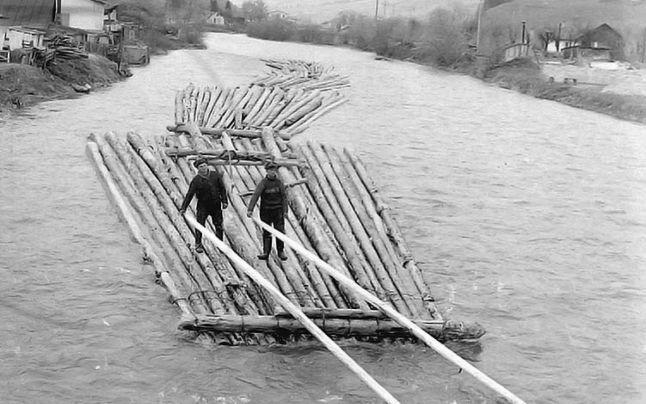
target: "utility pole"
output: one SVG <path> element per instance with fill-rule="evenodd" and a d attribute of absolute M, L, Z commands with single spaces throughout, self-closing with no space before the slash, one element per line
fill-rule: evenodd
<path fill-rule="evenodd" d="M 375 21 L 377 21 L 378 17 L 379 0 L 376 0 L 375 13 Z"/>
<path fill-rule="evenodd" d="M 478 5 L 477 25 L 476 42 L 476 55 L 479 54 L 480 47 L 481 27 L 481 23 L 484 1 L 482 3 Z"/>

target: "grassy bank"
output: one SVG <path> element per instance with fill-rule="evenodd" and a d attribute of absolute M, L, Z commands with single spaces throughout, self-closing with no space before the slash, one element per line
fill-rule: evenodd
<path fill-rule="evenodd" d="M 0 112 L 6 113 L 18 109 L 30 106 L 42 101 L 72 97 L 77 94 L 71 85 L 89 85 L 94 89 L 107 86 L 121 79 L 118 73 L 116 64 L 100 56 L 90 54 L 88 58 L 70 59 L 58 59 L 51 61 L 45 69 L 27 65 L 13 63 L 0 65 Z"/>
<path fill-rule="evenodd" d="M 367 17 L 354 14 L 339 15 L 335 26 L 344 28 L 336 33 L 313 25 L 300 25 L 285 20 L 271 19 L 249 24 L 246 31 L 249 36 L 265 39 L 351 47 L 372 52 L 384 57 L 409 61 L 459 73 L 476 76 L 475 54 L 468 44 L 473 42 L 476 24 L 470 14 L 459 10 L 436 9 L 424 20 L 393 18 L 377 21 Z M 496 66 L 488 70 L 481 80 L 539 98 L 556 101 L 575 107 L 590 110 L 623 119 L 646 123 L 646 97 L 603 92 L 598 88 L 590 88 L 550 82 L 537 65 L 529 60 Z"/>
<path fill-rule="evenodd" d="M 646 123 L 646 97 L 637 95 L 616 94 L 608 92 L 602 92 L 599 87 L 588 87 L 569 84 L 550 82 L 535 63 L 527 60 L 519 60 L 490 69 L 485 75 L 484 80 L 494 84 L 542 99 L 556 101 L 574 107 L 594 111 L 623 119 Z"/>

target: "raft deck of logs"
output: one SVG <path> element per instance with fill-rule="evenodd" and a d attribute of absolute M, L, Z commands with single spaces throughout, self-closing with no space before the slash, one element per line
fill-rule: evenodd
<path fill-rule="evenodd" d="M 143 137 L 137 133 L 90 135 L 88 153 L 122 217 L 175 304 L 182 311 L 179 328 L 198 332 L 219 344 L 267 344 L 294 341 L 309 337 L 302 324 L 278 305 L 272 296 L 250 279 L 240 267 L 205 238 L 203 254 L 195 253 L 193 230 L 179 210 L 191 180 L 196 174 L 192 161 L 203 157 L 222 175 L 229 194 L 229 207 L 223 211 L 225 243 L 317 324 L 327 334 L 336 338 L 355 338 L 363 341 L 398 340 L 416 340 L 409 330 L 395 322 L 302 256 L 286 247 L 287 261 L 280 261 L 274 252 L 266 262 L 257 259 L 262 247 L 261 229 L 246 215 L 248 202 L 256 186 L 265 175 L 264 164 L 271 160 L 279 165 L 279 175 L 287 188 L 289 209 L 285 222 L 285 232 L 299 243 L 439 340 L 477 339 L 485 333 L 479 325 L 444 319 L 436 306 L 428 285 L 407 246 L 387 204 L 360 159 L 347 150 L 312 142 L 298 143 L 290 140 L 317 118 L 346 101 L 340 89 L 348 85 L 346 78 L 313 63 L 266 61 L 272 72 L 249 85 L 234 88 L 189 86 L 176 96 L 175 123 L 164 136 Z"/>

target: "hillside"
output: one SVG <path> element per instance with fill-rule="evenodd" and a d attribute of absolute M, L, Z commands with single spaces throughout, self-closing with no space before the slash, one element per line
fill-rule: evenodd
<path fill-rule="evenodd" d="M 529 29 L 539 29 L 543 27 L 553 27 L 562 22 L 571 29 L 594 27 L 606 22 L 626 36 L 632 33 L 646 28 L 646 1 L 642 0 L 516 0 L 499 6 L 488 11 L 483 21 L 486 24 L 498 24 L 526 20 Z"/>
<path fill-rule="evenodd" d="M 596 26 L 605 22 L 629 35 L 646 27 L 646 0 L 515 0 L 489 10 L 485 15 L 484 24 L 498 24 L 526 20 L 530 29 L 555 26 L 560 22 L 564 22 L 574 28 L 583 28 L 587 26 Z M 336 16 L 340 11 L 349 10 L 368 15 L 374 15 L 376 0 L 264 0 L 269 10 L 282 10 L 295 17 L 309 19 L 315 22 L 323 22 Z M 472 11 L 475 15 L 480 0 L 464 0 L 460 1 L 448 0 L 379 0 L 379 17 L 397 16 L 423 18 L 432 10 L 439 7 L 447 8 L 462 7 Z"/>
<path fill-rule="evenodd" d="M 341 11 L 348 10 L 371 16 L 375 15 L 376 0 L 263 0 L 270 10 L 281 10 L 295 17 L 306 19 L 319 23 L 332 19 Z M 397 16 L 422 18 L 435 8 L 439 7 L 450 8 L 458 5 L 475 10 L 480 0 L 464 0 L 460 1 L 450 0 L 379 0 L 379 16 L 387 18 Z"/>

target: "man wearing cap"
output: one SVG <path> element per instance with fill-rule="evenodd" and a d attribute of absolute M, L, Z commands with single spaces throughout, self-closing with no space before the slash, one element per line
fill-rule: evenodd
<path fill-rule="evenodd" d="M 282 182 L 277 176 L 278 166 L 275 162 L 270 162 L 265 165 L 266 175 L 257 186 L 248 206 L 247 216 L 251 218 L 254 207 L 260 197 L 260 219 L 277 230 L 284 233 L 284 221 L 287 211 L 287 205 L 285 188 Z M 257 257 L 262 260 L 267 260 L 271 251 L 272 245 L 272 236 L 267 230 L 263 230 L 263 253 Z M 277 239 L 276 246 L 278 257 L 284 261 L 287 257 L 284 252 L 284 244 L 282 240 Z"/>
<path fill-rule="evenodd" d="M 209 215 L 215 228 L 216 237 L 223 239 L 223 228 L 222 209 L 226 209 L 228 205 L 227 192 L 221 176 L 216 172 L 210 170 L 206 159 L 202 158 L 198 158 L 193 165 L 198 169 L 198 173 L 191 182 L 187 193 L 179 212 L 183 215 L 188 207 L 194 195 L 198 197 L 196 217 L 198 223 L 204 226 Z M 196 252 L 200 253 L 203 252 L 202 237 L 202 232 L 196 229 L 195 232 Z"/>

